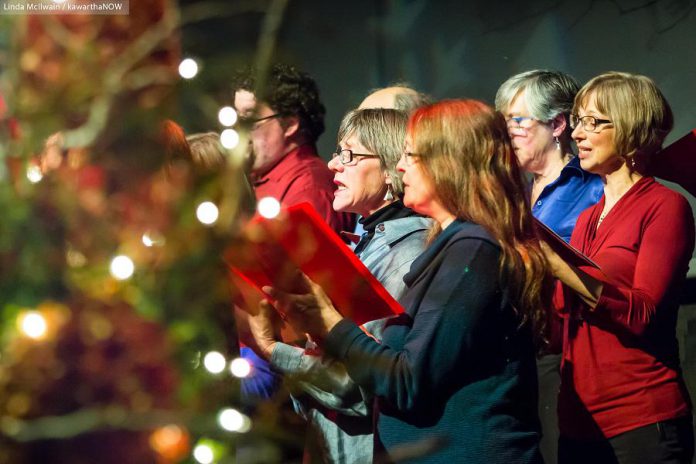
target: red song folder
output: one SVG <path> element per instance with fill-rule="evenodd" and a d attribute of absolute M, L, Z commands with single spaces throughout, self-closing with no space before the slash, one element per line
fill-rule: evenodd
<path fill-rule="evenodd" d="M 598 265 L 585 255 L 569 244 L 547 226 L 537 219 L 533 217 L 533 223 L 535 231 L 539 240 L 546 242 L 553 251 L 562 259 L 567 263 L 579 267 L 591 267 L 599 269 Z"/>
<path fill-rule="evenodd" d="M 297 275 L 299 269 L 321 287 L 341 314 L 359 324 L 401 313 L 403 309 L 349 248 L 308 203 L 302 203 L 283 210 L 276 218 L 270 219 L 257 216 L 244 227 L 241 239 L 232 245 L 224 255 L 230 270 L 230 280 L 247 307 L 266 297 L 261 290 L 262 286 L 269 285 L 291 293 L 298 291 Z"/>
<path fill-rule="evenodd" d="M 678 184 L 692 195 L 696 196 L 696 128 L 661 151 L 653 156 L 649 170 L 649 174 Z"/>

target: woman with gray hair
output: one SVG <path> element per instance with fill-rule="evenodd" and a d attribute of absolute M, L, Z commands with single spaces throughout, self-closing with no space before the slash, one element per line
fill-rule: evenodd
<path fill-rule="evenodd" d="M 333 171 L 336 190 L 333 205 L 334 211 L 356 213 L 362 216 L 361 223 L 365 231 L 354 251 L 371 272 L 397 300 L 404 292 L 406 287 L 403 279 L 415 258 L 423 252 L 431 221 L 406 207 L 401 200 L 403 185 L 396 167 L 403 151 L 408 115 L 400 110 L 378 108 L 351 110 L 343 119 L 337 136 L 338 146 L 327 166 Z M 371 412 L 371 399 L 349 377 L 343 365 L 278 341 L 250 316 L 251 328 L 262 355 L 269 359 L 272 366 L 281 372 L 312 399 L 294 397 L 295 409 L 309 421 L 309 427 L 306 448 L 306 462 L 349 463 L 373 461 L 373 444 Z M 363 328 L 379 340 L 386 319 L 367 322 Z"/>
<path fill-rule="evenodd" d="M 579 86 L 575 79 L 563 72 L 543 70 L 532 70 L 512 76 L 500 86 L 495 98 L 496 108 L 505 116 L 515 153 L 522 169 L 531 174 L 529 192 L 533 215 L 568 242 L 578 217 L 582 211 L 598 202 L 603 193 L 603 184 L 599 176 L 584 171 L 572 151 L 569 117 Z M 560 354 L 552 354 L 558 351 L 562 332 L 560 318 L 553 318 L 549 335 L 551 345 L 547 351 L 539 357 L 537 364 L 539 385 L 539 412 L 542 428 L 541 450 L 547 463 L 557 462 L 558 424 L 556 408 L 558 391 L 560 383 Z"/>

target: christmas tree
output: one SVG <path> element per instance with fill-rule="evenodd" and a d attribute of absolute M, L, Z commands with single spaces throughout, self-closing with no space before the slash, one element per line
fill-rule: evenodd
<path fill-rule="evenodd" d="M 2 17 L 0 93 L 0 209 L 4 212 L 0 232 L 0 463 L 45 462 L 85 463 L 90 462 L 234 462 L 236 440 L 243 434 L 260 436 L 257 461 L 276 460 L 285 435 L 260 421 L 255 424 L 238 409 L 238 377 L 247 375 L 249 367 L 236 358 L 237 344 L 223 254 L 233 240 L 249 201 L 243 174 L 245 132 L 233 126 L 237 115 L 227 109 L 225 124 L 233 125 L 222 136 L 224 163 L 213 168 L 197 164 L 179 127 L 165 120 L 176 119 L 183 78 L 195 75 L 196 62 L 182 59 L 179 40 L 182 18 L 203 17 L 215 10 L 191 9 L 188 16 L 171 0 L 139 0 L 126 15 L 29 15 Z M 285 2 L 271 3 L 266 29 L 276 28 Z M 261 40 L 260 71 L 271 57 L 272 34 Z M 274 411 L 264 413 L 272 424 Z"/>

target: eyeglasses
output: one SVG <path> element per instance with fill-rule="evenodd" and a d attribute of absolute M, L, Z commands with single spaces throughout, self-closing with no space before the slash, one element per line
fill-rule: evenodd
<path fill-rule="evenodd" d="M 265 122 L 275 118 L 281 117 L 284 115 L 280 113 L 275 113 L 268 116 L 263 117 L 259 118 L 245 118 L 241 119 L 241 122 L 248 127 L 252 131 L 256 130 L 262 126 Z"/>
<path fill-rule="evenodd" d="M 593 116 L 583 116 L 581 117 L 576 114 L 570 114 L 570 127 L 574 129 L 580 124 L 581 124 L 584 131 L 589 132 L 598 132 L 598 125 L 612 123 L 612 121 L 605 119 L 600 119 Z"/>
<path fill-rule="evenodd" d="M 527 135 L 527 131 L 533 127 L 534 123 L 539 121 L 535 118 L 526 116 L 517 116 L 515 117 L 510 117 L 506 118 L 506 122 L 508 130 L 515 132 L 520 134 L 518 135 Z"/>
<path fill-rule="evenodd" d="M 380 158 L 378 155 L 370 154 L 355 153 L 349 149 L 342 149 L 339 147 L 337 147 L 335 152 L 332 154 L 332 158 L 338 158 L 342 165 L 347 165 L 351 164 L 355 159 L 357 163 L 357 160 L 355 157 Z"/>
<path fill-rule="evenodd" d="M 407 151 L 403 151 L 402 156 L 407 166 L 413 166 L 416 162 L 416 160 L 421 156 L 418 154 Z"/>

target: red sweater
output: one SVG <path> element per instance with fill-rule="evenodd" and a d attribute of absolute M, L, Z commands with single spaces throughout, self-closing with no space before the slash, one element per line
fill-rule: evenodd
<path fill-rule="evenodd" d="M 333 210 L 332 204 L 336 187 L 333 182 L 333 174 L 328 168 L 325 162 L 318 156 L 315 148 L 311 145 L 303 145 L 288 153 L 267 173 L 262 177 L 254 182 L 255 195 L 257 200 L 269 196 L 278 200 L 282 206 L 288 207 L 303 202 L 309 202 L 319 214 L 338 233 L 345 231 L 353 232 L 355 226 L 355 215 L 348 213 L 340 213 Z"/>
<path fill-rule="evenodd" d="M 602 271 L 583 269 L 605 283 L 596 308 L 592 313 L 568 288 L 564 292 L 566 325 L 563 345 L 562 383 L 559 401 L 559 421 L 562 434 L 571 438 L 586 439 L 610 438 L 624 432 L 649 424 L 690 414 L 690 401 L 680 372 L 678 346 L 675 334 L 680 288 L 684 281 L 694 244 L 694 220 L 689 204 L 683 196 L 646 177 L 637 182 L 618 202 L 597 229 L 597 223 L 605 202 L 604 196 L 598 204 L 585 210 L 579 217 L 570 243 L 592 259 Z"/>

